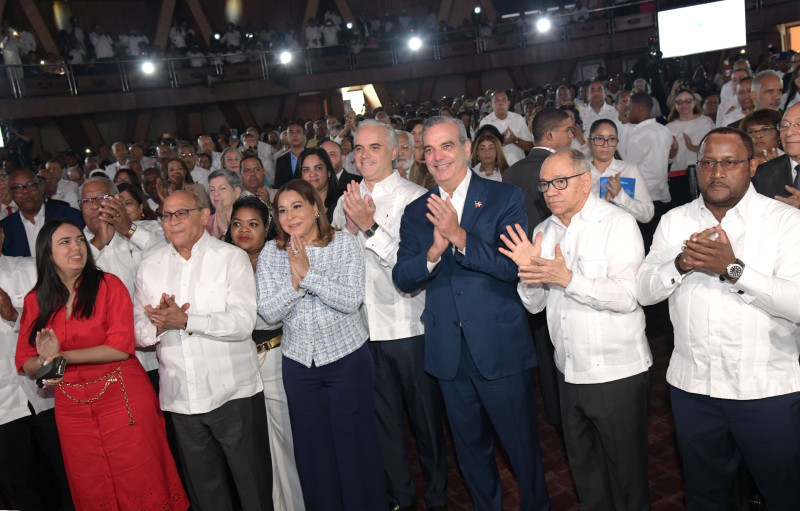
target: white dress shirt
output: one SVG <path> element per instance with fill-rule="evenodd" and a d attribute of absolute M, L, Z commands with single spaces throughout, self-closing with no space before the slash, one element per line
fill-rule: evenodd
<path fill-rule="evenodd" d="M 209 191 L 208 177 L 212 171 L 196 165 L 190 172 L 194 183 L 201 184 L 205 187 L 206 193 L 210 192 Z"/>
<path fill-rule="evenodd" d="M 630 123 L 621 125 L 620 138 L 618 149 L 623 160 L 633 164 L 638 168 L 642 176 L 653 201 L 670 202 L 671 198 L 668 185 L 668 174 L 669 152 L 672 142 L 672 136 L 669 130 L 651 118 L 637 124 Z"/>
<path fill-rule="evenodd" d="M 6 424 L 31 414 L 28 405 L 29 401 L 36 413 L 54 408 L 54 388 L 38 389 L 34 380 L 18 372 L 15 365 L 15 355 L 18 337 L 19 322 L 10 322 L 0 318 L 0 425 Z M 0 288 L 8 294 L 11 302 L 21 316 L 24 298 L 36 283 L 36 271 L 34 258 L 0 256 Z"/>
<path fill-rule="evenodd" d="M 592 194 L 600 198 L 600 178 L 605 177 L 610 177 L 619 173 L 621 177 L 631 178 L 635 180 L 634 197 L 630 197 L 623 189 L 612 199 L 612 203 L 633 215 L 638 222 L 645 223 L 649 222 L 654 214 L 654 206 L 641 174 L 636 166 L 621 160 L 614 159 L 602 174 L 592 163 L 591 169 L 592 177 Z"/>
<path fill-rule="evenodd" d="M 270 186 L 274 186 L 275 174 L 275 165 L 274 150 L 271 145 L 266 142 L 259 140 L 258 143 L 258 148 L 257 152 L 264 169 L 266 178 Z"/>
<path fill-rule="evenodd" d="M 420 319 L 425 303 L 425 294 L 423 290 L 413 294 L 402 294 L 394 285 L 392 279 L 392 270 L 396 262 L 397 252 L 400 240 L 400 225 L 402 216 L 406 206 L 427 192 L 425 188 L 403 178 L 395 169 L 390 176 L 375 184 L 371 193 L 362 180 L 360 184 L 361 196 L 371 195 L 376 208 L 373 218 L 380 226 L 372 237 L 368 238 L 361 231 L 357 237 L 364 251 L 365 265 L 365 284 L 364 307 L 371 341 L 392 340 L 424 335 L 424 326 Z M 340 197 L 333 215 L 333 226 L 344 230 L 346 221 L 343 205 L 344 197 Z"/>
<path fill-rule="evenodd" d="M 71 208 L 80 209 L 78 202 L 80 197 L 79 188 L 77 184 L 71 181 L 64 180 L 60 180 L 56 192 L 52 195 L 52 199 L 60 200 L 68 203 Z"/>
<path fill-rule="evenodd" d="M 552 259 L 555 254 L 555 245 L 559 244 L 568 269 L 574 273 L 566 289 L 556 285 L 536 285 L 518 284 L 518 292 L 526 308 L 535 314 L 546 307 L 549 331 L 555 348 L 554 361 L 568 383 L 585 384 L 608 382 L 642 373 L 652 365 L 652 358 L 645 334 L 645 316 L 635 296 L 635 276 L 644 255 L 643 243 L 637 224 L 631 215 L 590 194 L 581 211 L 573 216 L 567 228 L 556 216 L 550 216 L 535 228 L 534 235 L 542 232 L 542 257 Z"/>
<path fill-rule="evenodd" d="M 527 126 L 524 117 L 518 114 L 512 112 L 508 112 L 507 117 L 501 120 L 497 118 L 494 111 L 485 117 L 480 123 L 479 128 L 487 124 L 495 126 L 500 132 L 502 137 L 507 129 L 511 130 L 515 136 L 521 140 L 533 142 L 533 137 Z M 517 145 L 512 143 L 503 144 L 503 152 L 509 165 L 510 166 L 525 157 L 525 151 Z"/>
<path fill-rule="evenodd" d="M 122 281 L 128 290 L 132 300 L 134 296 L 134 286 L 137 269 L 142 259 L 142 254 L 152 247 L 166 244 L 163 231 L 158 221 L 145 221 L 136 222 L 137 227 L 133 235 L 129 239 L 115 232 L 110 242 L 102 250 L 98 250 L 91 242 L 95 235 L 86 226 L 83 230 L 97 267 L 106 272 L 114 274 Z M 150 371 L 158 368 L 158 361 L 153 348 L 142 349 L 138 348 L 134 353 L 146 371 Z"/>
<path fill-rule="evenodd" d="M 481 167 L 481 162 L 477 162 L 477 164 L 473 167 L 473 171 L 482 178 L 495 181 L 502 182 L 502 175 L 499 170 L 495 169 L 491 174 L 487 174 Z"/>
<path fill-rule="evenodd" d="M 604 102 L 599 112 L 595 112 L 591 106 L 587 104 L 585 108 L 580 110 L 581 119 L 583 123 L 584 137 L 588 138 L 591 125 L 596 121 L 600 119 L 608 119 L 616 123 L 618 131 L 621 125 L 619 122 L 619 113 L 616 108 Z"/>
<path fill-rule="evenodd" d="M 252 334 L 256 321 L 256 295 L 255 280 L 249 258 L 243 250 L 214 238 L 204 231 L 199 241 L 193 246 L 190 259 L 186 260 L 169 244 L 145 254 L 136 275 L 134 302 L 134 317 L 137 347 L 156 346 L 159 363 L 160 391 L 159 398 L 162 410 L 185 414 L 197 414 L 209 412 L 234 399 L 250 397 L 263 390 Z M 156 337 L 156 328 L 148 319 L 144 305 L 158 306 L 162 293 L 173 294 L 178 305 L 189 303 L 187 328 L 171 329 Z"/>
<path fill-rule="evenodd" d="M 674 261 L 688 237 L 718 224 L 701 197 L 664 215 L 655 233 L 651 249 L 637 275 L 637 294 L 642 305 L 650 305 L 668 298 L 671 321 L 674 326 L 674 349 L 667 373 L 667 382 L 687 392 L 725 399 L 747 400 L 771 397 L 800 391 L 799 336 L 800 308 L 800 211 L 773 199 L 762 196 L 751 185 L 744 197 L 723 217 L 721 225 L 730 240 L 735 256 L 745 263 L 744 272 L 734 285 L 728 281 L 721 282 L 718 276 L 701 270 L 681 276 L 677 270 Z"/>
<path fill-rule="evenodd" d="M 31 255 L 35 258 L 36 252 L 36 241 L 38 234 L 44 225 L 45 221 L 45 207 L 44 203 L 34 218 L 34 222 L 29 221 L 20 211 L 20 218 L 25 230 Z"/>
<path fill-rule="evenodd" d="M 471 179 L 472 173 L 468 167 L 465 177 L 454 191 L 452 196 L 451 196 L 439 186 L 439 192 L 442 199 L 446 201 L 449 198 L 457 213 L 459 225 L 460 224 L 463 214 L 467 193 Z M 440 258 L 434 262 L 427 261 L 427 267 L 429 272 L 432 272 L 434 268 L 438 265 L 442 258 Z M 463 249 L 458 249 L 464 256 L 466 247 Z M 455 250 L 452 246 L 450 250 Z"/>
<path fill-rule="evenodd" d="M 745 117 L 745 115 L 738 100 L 730 112 L 728 112 L 729 105 L 724 111 L 721 104 L 718 110 L 716 120 L 716 127 L 725 127 L 734 122 L 739 121 Z"/>
<path fill-rule="evenodd" d="M 104 171 L 107 177 L 113 182 L 116 175 L 119 169 L 123 168 L 127 168 L 127 160 L 126 163 L 121 165 L 118 161 L 107 165 Z"/>
<path fill-rule="evenodd" d="M 673 137 L 677 140 L 678 146 L 678 150 L 675 156 L 671 161 L 673 170 L 681 170 L 686 169 L 690 165 L 696 165 L 698 157 L 697 152 L 691 150 L 687 147 L 683 134 L 688 135 L 693 145 L 698 145 L 706 134 L 710 131 L 715 128 L 714 122 L 708 117 L 703 114 L 698 117 L 688 121 L 675 120 L 665 125 Z"/>

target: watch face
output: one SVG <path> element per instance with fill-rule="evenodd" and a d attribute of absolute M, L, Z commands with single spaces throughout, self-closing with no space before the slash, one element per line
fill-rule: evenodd
<path fill-rule="evenodd" d="M 735 280 L 742 276 L 743 271 L 743 267 L 739 264 L 735 263 L 727 266 L 727 274 L 731 280 Z"/>

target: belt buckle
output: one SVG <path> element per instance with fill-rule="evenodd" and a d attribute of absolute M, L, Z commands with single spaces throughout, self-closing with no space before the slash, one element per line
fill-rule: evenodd
<path fill-rule="evenodd" d="M 264 353 L 280 345 L 281 343 L 282 335 L 279 335 L 262 343 L 256 345 L 257 353 L 260 354 Z"/>

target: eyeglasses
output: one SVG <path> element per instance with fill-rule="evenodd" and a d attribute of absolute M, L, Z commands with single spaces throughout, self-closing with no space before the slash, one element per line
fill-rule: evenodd
<path fill-rule="evenodd" d="M 91 203 L 95 203 L 98 201 L 104 200 L 108 199 L 112 197 L 111 195 L 101 195 L 101 196 L 89 198 L 82 199 L 78 200 L 78 204 L 82 206 L 82 205 Z"/>
<path fill-rule="evenodd" d="M 722 166 L 725 171 L 729 171 L 735 169 L 739 165 L 745 162 L 752 160 L 752 157 L 747 159 L 735 160 L 724 160 L 720 161 L 710 160 L 701 160 L 697 161 L 698 167 L 702 170 L 709 171 L 714 169 L 718 165 Z"/>
<path fill-rule="evenodd" d="M 607 143 L 609 147 L 616 147 L 618 143 L 619 139 L 616 137 L 609 137 L 607 138 L 599 136 L 589 137 L 589 140 L 592 141 L 593 145 L 598 146 L 602 146 Z"/>
<path fill-rule="evenodd" d="M 800 122 L 796 122 L 782 121 L 782 122 L 777 124 L 776 127 L 779 131 L 785 131 L 793 127 L 800 129 Z"/>
<path fill-rule="evenodd" d="M 181 221 L 186 220 L 189 216 L 190 212 L 195 211 L 202 210 L 202 207 L 196 207 L 198 208 L 186 209 L 180 209 L 173 212 L 163 212 L 163 222 L 170 222 L 173 217 L 174 217 Z"/>
<path fill-rule="evenodd" d="M 22 191 L 27 191 L 34 192 L 38 190 L 40 185 L 34 182 L 30 182 L 24 185 L 13 185 L 9 186 L 9 190 L 10 190 L 12 194 L 20 194 L 24 192 Z"/>
<path fill-rule="evenodd" d="M 120 178 L 116 180 L 116 184 L 123 184 L 123 183 L 127 184 L 131 184 L 132 182 L 130 178 Z"/>
<path fill-rule="evenodd" d="M 194 156 L 194 153 L 181 153 L 180 156 L 182 158 L 187 157 Z"/>
<path fill-rule="evenodd" d="M 677 105 L 685 105 L 692 104 L 694 101 L 694 99 L 688 98 L 690 99 L 676 100 L 673 102 Z"/>
<path fill-rule="evenodd" d="M 540 193 L 546 193 L 551 185 L 557 190 L 563 190 L 567 188 L 569 179 L 583 175 L 585 173 L 581 173 L 566 177 L 561 178 L 557 178 L 548 181 L 546 180 L 539 181 L 536 186 Z"/>
<path fill-rule="evenodd" d="M 778 129 L 775 127 L 763 127 L 765 128 L 755 129 L 748 129 L 746 132 L 749 136 L 754 137 L 760 137 L 766 135 L 766 133 Z"/>

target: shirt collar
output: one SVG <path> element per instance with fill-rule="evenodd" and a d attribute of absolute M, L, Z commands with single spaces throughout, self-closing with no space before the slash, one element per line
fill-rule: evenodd
<path fill-rule="evenodd" d="M 723 218 L 728 217 L 729 214 L 733 214 L 743 219 L 747 218 L 748 212 L 757 193 L 754 187 L 751 183 L 744 195 L 739 201 L 738 203 L 728 210 Z M 713 218 L 715 218 L 712 213 L 705 204 L 702 194 L 699 198 L 700 211 L 705 210 Z"/>
<path fill-rule="evenodd" d="M 452 199 L 457 198 L 466 198 L 467 191 L 471 180 L 472 170 L 467 167 L 467 172 L 465 177 L 462 181 L 457 187 L 454 191 L 451 197 L 440 185 L 439 189 L 440 191 L 440 196 L 445 200 L 448 196 Z"/>
<path fill-rule="evenodd" d="M 571 218 L 570 226 L 574 225 L 576 218 L 583 222 L 587 222 L 595 217 L 594 210 L 599 200 L 594 194 L 590 193 L 588 196 L 586 201 L 580 211 Z M 555 215 L 550 216 L 551 221 L 562 228 L 566 229 L 569 227 L 564 225 L 562 221 Z"/>
<path fill-rule="evenodd" d="M 211 237 L 209 233 L 204 228 L 203 233 L 198 241 L 192 246 L 191 253 L 190 257 L 188 261 L 192 261 L 194 259 L 194 255 L 198 253 L 205 252 L 205 249 L 208 244 Z M 170 252 L 173 256 L 184 260 L 172 243 L 170 242 L 169 246 L 170 248 Z"/>
<path fill-rule="evenodd" d="M 398 182 L 402 178 L 397 169 L 393 169 L 392 173 L 388 176 L 374 185 L 372 191 L 369 190 L 363 180 L 360 183 L 360 188 L 362 193 L 362 197 L 365 195 L 373 196 L 378 195 L 391 194 L 395 189 Z"/>
<path fill-rule="evenodd" d="M 32 222 L 28 221 L 20 211 L 20 218 L 25 221 L 34 225 L 36 225 L 40 223 L 43 224 L 45 219 L 45 204 L 43 203 L 38 213 L 34 217 L 34 221 Z"/>
<path fill-rule="evenodd" d="M 636 127 L 637 131 L 640 128 L 645 127 L 656 122 L 654 118 L 650 118 L 637 124 Z"/>

